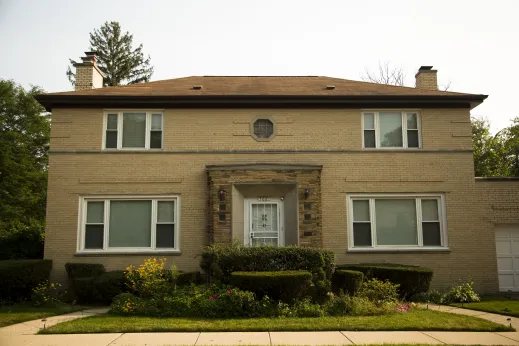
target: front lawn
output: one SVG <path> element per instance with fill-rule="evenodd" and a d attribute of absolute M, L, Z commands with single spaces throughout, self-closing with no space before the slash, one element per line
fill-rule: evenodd
<path fill-rule="evenodd" d="M 408 330 L 421 331 L 511 331 L 509 327 L 478 318 L 429 310 L 416 310 L 405 313 L 393 313 L 376 316 L 354 316 L 311 318 L 293 318 L 289 317 L 275 318 L 212 319 L 194 318 L 161 318 L 126 316 L 120 316 L 107 314 L 95 316 L 62 323 L 39 332 L 45 334 L 100 333 L 157 332 L 213 332 L 236 331 L 244 332 L 253 331 L 378 331 L 404 331 Z"/>
<path fill-rule="evenodd" d="M 26 304 L 18 304 L 12 305 L 0 306 L 0 327 L 4 327 L 10 325 L 27 321 L 58 315 L 65 314 L 84 309 L 84 307 L 64 304 L 53 307 L 37 307 Z"/>
<path fill-rule="evenodd" d="M 482 296 L 480 302 L 467 303 L 463 304 L 463 308 L 471 309 L 474 310 L 500 314 L 510 316 L 519 317 L 519 300 L 512 300 L 502 296 Z M 454 303 L 453 306 L 462 307 L 461 303 Z"/>

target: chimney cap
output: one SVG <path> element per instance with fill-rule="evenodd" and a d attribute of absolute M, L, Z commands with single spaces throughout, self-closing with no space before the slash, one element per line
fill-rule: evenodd
<path fill-rule="evenodd" d="M 93 56 L 97 55 L 97 52 L 95 51 L 86 51 L 88 52 L 84 52 L 86 56 Z"/>
<path fill-rule="evenodd" d="M 437 72 L 437 70 L 432 70 L 433 66 L 420 66 L 419 70 L 417 71 L 420 72 Z"/>

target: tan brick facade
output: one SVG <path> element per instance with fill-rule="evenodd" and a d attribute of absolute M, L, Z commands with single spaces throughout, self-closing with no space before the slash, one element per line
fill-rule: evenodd
<path fill-rule="evenodd" d="M 54 279 L 65 280 L 64 264 L 68 262 L 102 263 L 110 270 L 121 269 L 130 264 L 139 264 L 147 255 L 123 255 L 75 256 L 77 245 L 79 197 L 101 194 L 158 194 L 179 195 L 181 203 L 180 255 L 167 257 L 182 270 L 195 270 L 198 266 L 200 248 L 210 242 L 208 211 L 215 210 L 209 203 L 209 195 L 214 206 L 217 189 L 210 186 L 215 181 L 207 175 L 207 165 L 269 164 L 314 165 L 322 166 L 320 177 L 320 232 L 317 242 L 336 253 L 338 263 L 386 262 L 427 266 L 435 269 L 433 287 L 445 288 L 458 280 L 472 277 L 480 291 L 492 292 L 498 290 L 493 233 L 484 224 L 479 184 L 474 181 L 469 109 L 420 109 L 423 150 L 362 150 L 361 109 L 164 109 L 164 150 L 143 152 L 128 151 L 110 152 L 102 151 L 103 109 L 53 109 L 45 257 L 54 260 Z M 446 202 L 449 251 L 435 253 L 415 251 L 392 253 L 348 253 L 347 217 L 347 193 L 444 193 Z M 259 142 L 250 136 L 250 119 L 262 115 L 274 117 L 276 126 L 276 137 L 270 142 Z M 219 235 L 227 240 L 230 224 L 225 223 Z M 228 182 L 242 178 L 228 176 L 222 184 L 230 196 Z"/>

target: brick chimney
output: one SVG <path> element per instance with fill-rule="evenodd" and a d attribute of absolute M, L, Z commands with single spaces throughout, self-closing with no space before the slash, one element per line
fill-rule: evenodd
<path fill-rule="evenodd" d="M 437 70 L 432 69 L 433 66 L 421 66 L 415 76 L 416 80 L 416 88 L 420 89 L 429 90 L 438 90 L 437 75 Z"/>
<path fill-rule="evenodd" d="M 83 62 L 74 64 L 76 68 L 76 77 L 75 90 L 81 90 L 101 88 L 103 87 L 103 81 L 104 75 L 97 65 L 97 58 L 95 54 L 97 52 L 85 52 L 86 56 L 81 58 Z"/>

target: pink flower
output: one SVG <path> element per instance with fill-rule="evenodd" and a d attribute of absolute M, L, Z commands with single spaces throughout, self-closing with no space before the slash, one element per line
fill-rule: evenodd
<path fill-rule="evenodd" d="M 232 292 L 229 290 L 227 290 L 227 293 L 230 294 Z"/>
<path fill-rule="evenodd" d="M 214 300 L 215 298 L 212 296 L 209 297 L 210 300 Z"/>
<path fill-rule="evenodd" d="M 218 293 L 215 293 L 215 297 L 218 297 Z"/>

